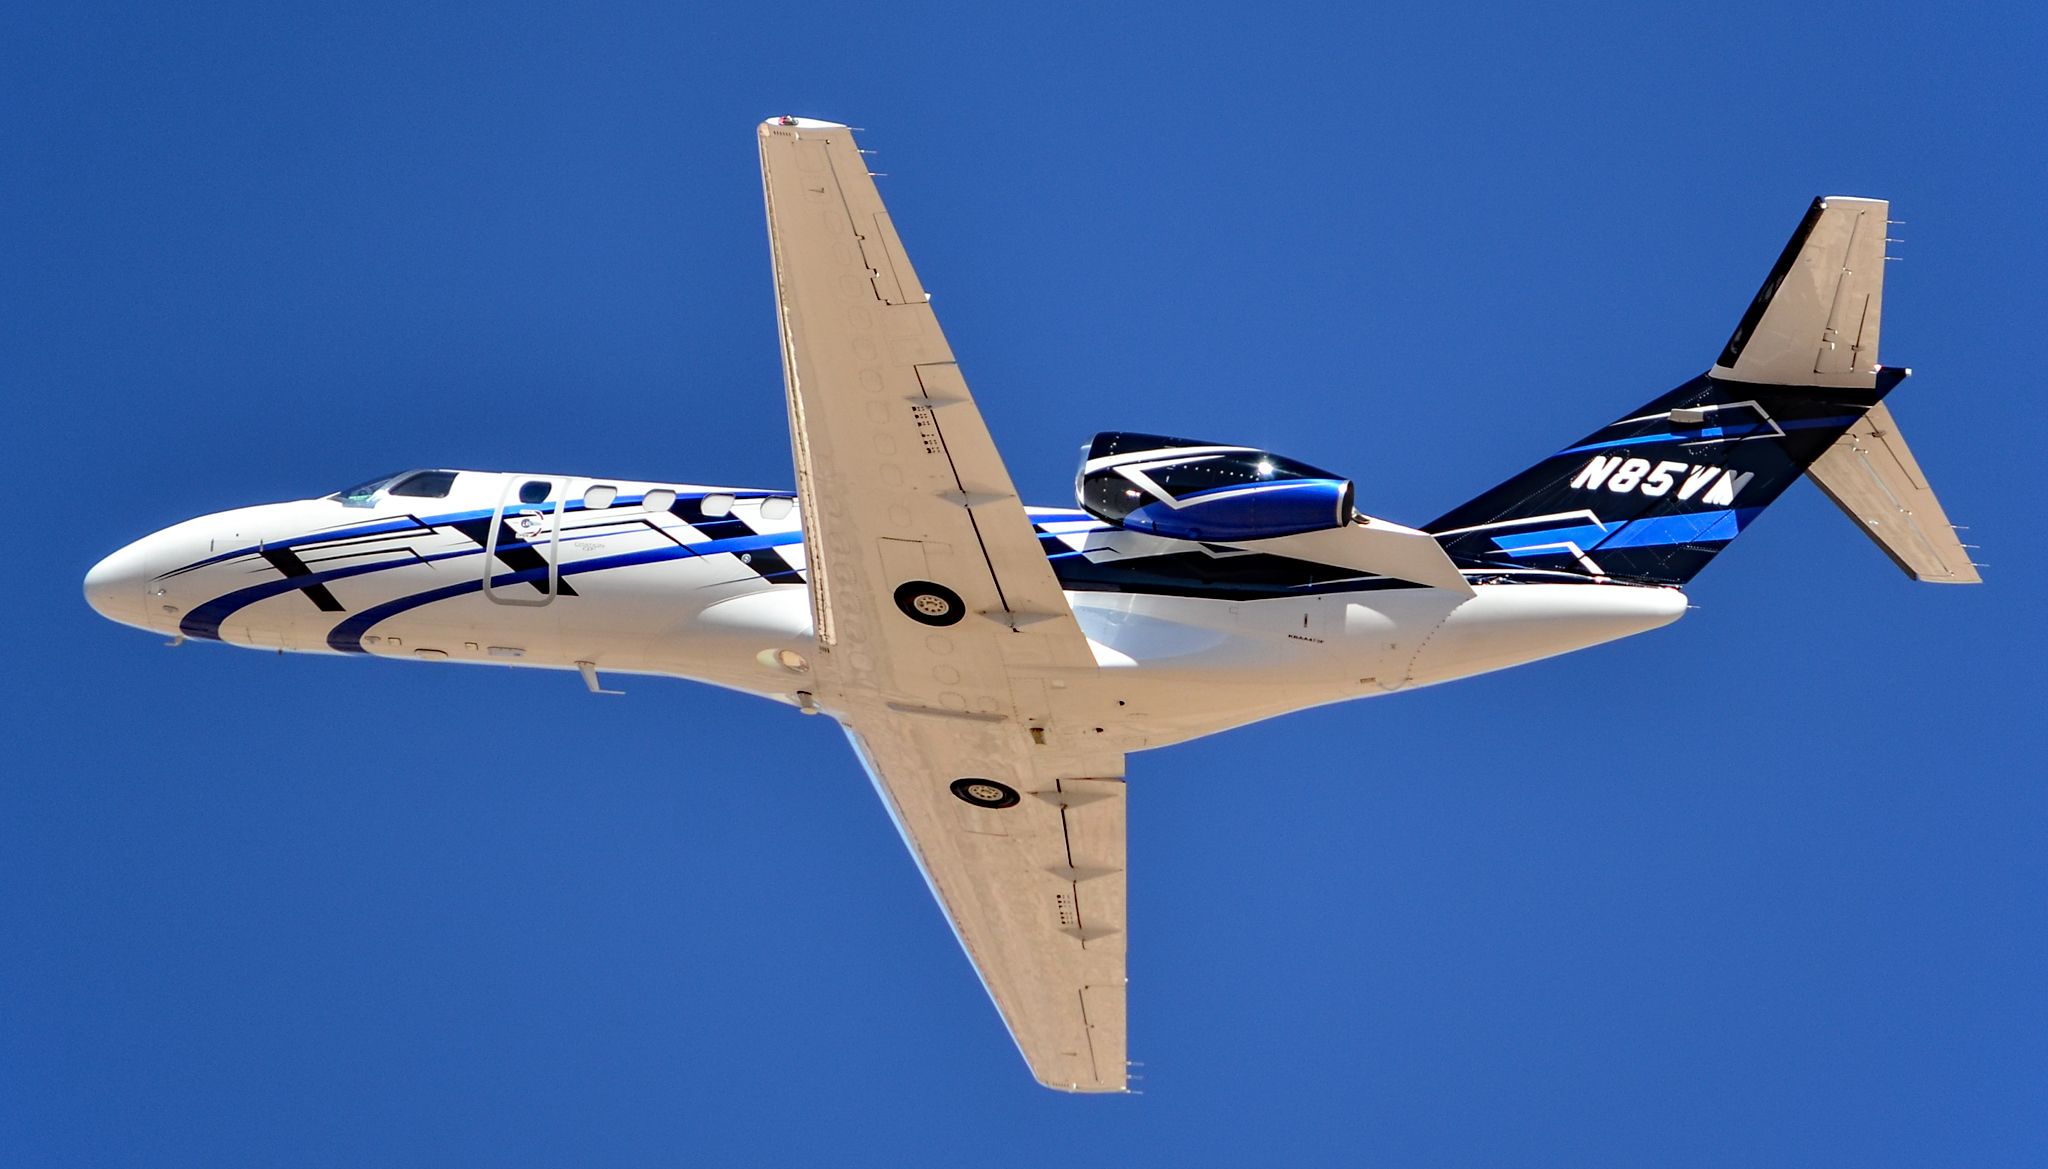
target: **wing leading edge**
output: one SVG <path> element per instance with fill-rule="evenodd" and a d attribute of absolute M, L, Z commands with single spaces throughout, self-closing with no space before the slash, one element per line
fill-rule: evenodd
<path fill-rule="evenodd" d="M 761 125 L 759 137 L 791 426 L 818 645 L 811 686 L 817 704 L 844 724 L 899 829 L 1036 1077 L 1051 1087 L 1082 1091 L 1124 1091 L 1125 837 L 1122 752 L 1105 742 L 1089 707 L 1097 668 L 849 130 L 836 124 L 784 117 Z"/>

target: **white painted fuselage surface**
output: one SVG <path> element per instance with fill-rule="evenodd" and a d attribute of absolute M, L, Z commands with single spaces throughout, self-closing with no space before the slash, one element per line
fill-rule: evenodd
<path fill-rule="evenodd" d="M 815 644 L 800 514 L 792 493 L 555 475 L 467 471 L 454 473 L 444 496 L 428 498 L 379 491 L 352 502 L 330 497 L 256 506 L 200 517 L 144 537 L 95 565 L 85 584 L 89 600 L 105 617 L 162 634 L 261 649 L 681 677 L 832 712 L 809 678 Z M 1125 752 L 1174 743 L 1298 709 L 1434 684 L 1554 655 L 1668 624 L 1686 609 L 1679 589 L 1618 584 L 1478 584 L 1470 595 L 1445 589 L 1322 587 L 1295 595 L 1236 599 L 1080 588 L 1064 593 L 1099 666 L 1072 701 L 1102 714 L 1108 745 Z M 1055 566 L 1061 559 L 1183 552 L 1197 547 L 1116 531 L 1074 510 L 1031 508 L 1028 513 Z M 942 701 L 971 714 L 988 696 L 946 692 Z"/>

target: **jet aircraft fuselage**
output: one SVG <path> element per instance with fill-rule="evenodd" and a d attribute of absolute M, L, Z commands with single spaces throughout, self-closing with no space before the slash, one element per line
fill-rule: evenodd
<path fill-rule="evenodd" d="M 94 607 L 113 620 L 175 636 L 261 649 L 588 671 L 586 676 L 648 674 L 689 678 L 813 709 L 820 697 L 808 666 L 816 654 L 800 512 L 792 492 L 570 476 L 472 471 L 417 471 L 390 477 L 331 496 L 238 509 L 181 522 L 122 548 L 90 571 L 85 589 Z M 1176 742 L 1299 708 L 1402 690 L 1533 660 L 1667 624 L 1686 608 L 1677 588 L 1618 584 L 1478 584 L 1472 597 L 1376 577 L 1303 588 L 1278 558 L 1206 596 L 1155 594 L 1118 581 L 1101 567 L 1177 543 L 1118 529 L 1073 509 L 1031 508 L 1027 512 L 1103 673 L 1082 705 L 1101 706 L 1110 739 L 1124 751 Z M 1254 554 L 1187 546 L 1185 554 L 1227 562 Z M 964 713 L 989 705 L 996 696 L 951 692 Z"/>

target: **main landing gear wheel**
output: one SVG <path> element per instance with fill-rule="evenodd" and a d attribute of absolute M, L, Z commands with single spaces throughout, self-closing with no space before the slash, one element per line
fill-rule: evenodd
<path fill-rule="evenodd" d="M 950 789 L 957 798 L 975 806 L 988 809 L 1002 809 L 1016 805 L 1020 799 L 1019 792 L 1005 784 L 986 778 L 967 777 L 952 781 Z"/>
<path fill-rule="evenodd" d="M 940 627 L 954 625 L 965 616 L 964 602 L 955 591 L 934 582 L 913 580 L 900 585 L 893 594 L 896 605 L 908 617 L 923 624 Z"/>

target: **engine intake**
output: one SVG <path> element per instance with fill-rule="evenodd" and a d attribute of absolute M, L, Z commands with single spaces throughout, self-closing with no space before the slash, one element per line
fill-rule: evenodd
<path fill-rule="evenodd" d="M 1343 527 L 1355 518 L 1353 483 L 1327 471 L 1256 448 L 1126 432 L 1098 433 L 1087 449 L 1075 484 L 1079 503 L 1091 515 L 1129 530 L 1189 541 L 1230 542 L 1279 537 Z"/>

